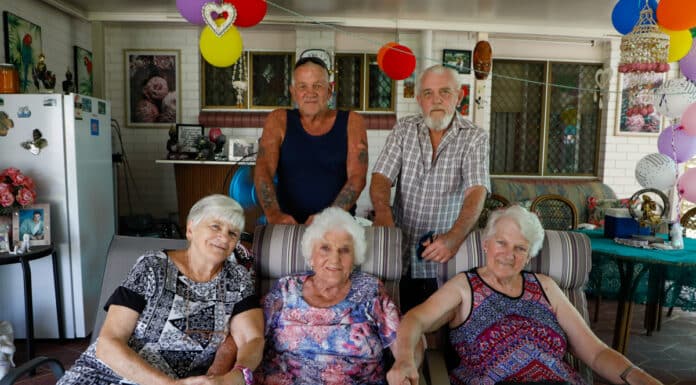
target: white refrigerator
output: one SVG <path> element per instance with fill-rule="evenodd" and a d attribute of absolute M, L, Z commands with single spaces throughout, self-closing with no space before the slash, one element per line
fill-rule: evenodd
<path fill-rule="evenodd" d="M 58 338 L 58 328 L 55 300 L 63 301 L 65 333 L 67 338 L 85 337 L 90 333 L 95 319 L 108 246 L 115 231 L 115 210 L 110 117 L 111 107 L 109 101 L 73 94 L 0 94 L 0 112 L 4 112 L 12 123 L 5 136 L 0 136 L 0 169 L 15 167 L 34 179 L 37 193 L 36 203 L 48 203 L 50 207 L 50 225 L 51 241 L 57 249 L 62 298 L 56 299 L 54 293 L 51 257 L 42 258 L 31 262 L 35 338 Z M 0 265 L 0 320 L 9 320 L 15 329 L 15 338 L 26 338 L 21 264 Z M 34 140 L 33 132 L 37 128 L 48 144 L 37 154 L 23 147 L 21 143 Z"/>

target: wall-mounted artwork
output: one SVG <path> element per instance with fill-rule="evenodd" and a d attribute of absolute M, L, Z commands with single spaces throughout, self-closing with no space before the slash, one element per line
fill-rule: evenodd
<path fill-rule="evenodd" d="M 619 95 L 617 95 L 617 105 L 615 129 L 615 134 L 619 136 L 625 135 L 632 136 L 658 136 L 662 129 L 663 125 L 662 118 L 655 109 L 653 103 L 653 98 L 654 92 L 663 82 L 665 78 L 665 73 L 660 73 L 646 74 L 640 77 L 619 73 L 618 83 L 619 91 Z"/>
<path fill-rule="evenodd" d="M 455 69 L 460 74 L 471 74 L 472 51 L 468 50 L 443 49 L 443 64 L 448 67 Z"/>
<path fill-rule="evenodd" d="M 251 72 L 252 76 L 251 93 L 251 106 L 254 108 L 270 108 L 291 106 L 291 96 L 289 91 L 289 87 L 291 82 L 293 67 L 295 63 L 294 57 L 294 53 L 274 52 L 251 52 Z"/>
<path fill-rule="evenodd" d="M 461 87 L 463 93 L 463 97 L 457 108 L 460 114 L 465 117 L 470 115 L 470 85 L 464 83 Z"/>
<path fill-rule="evenodd" d="M 127 49 L 123 51 L 125 56 L 126 102 L 126 118 L 127 126 L 133 127 L 170 128 L 172 124 L 180 121 L 180 110 L 178 101 L 180 93 L 180 50 L 135 50 Z"/>
<path fill-rule="evenodd" d="M 88 96 L 93 96 L 93 80 L 92 63 L 93 57 L 91 52 L 78 46 L 74 46 L 74 61 L 75 75 L 76 93 Z"/>
<path fill-rule="evenodd" d="M 42 48 L 41 27 L 7 11 L 3 11 L 5 44 L 5 55 L 6 61 L 14 65 L 19 72 L 20 90 L 21 93 L 33 93 L 38 91 L 38 81 L 34 82 L 32 75 L 32 71 L 34 67 L 39 61 L 39 55 L 42 54 Z"/>

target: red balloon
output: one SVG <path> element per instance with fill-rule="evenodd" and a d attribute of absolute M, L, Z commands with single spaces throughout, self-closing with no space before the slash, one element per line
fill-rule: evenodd
<path fill-rule="evenodd" d="M 259 23 L 265 17 L 267 10 L 267 4 L 265 0 L 223 0 L 224 3 L 230 3 L 235 7 L 237 14 L 236 18 L 233 24 L 239 27 L 250 27 Z"/>
<path fill-rule="evenodd" d="M 416 63 L 416 58 L 412 51 L 406 46 L 398 44 L 390 48 L 385 53 L 382 62 L 382 70 L 386 75 L 395 80 L 402 80 L 410 76 L 415 69 Z"/>
<path fill-rule="evenodd" d="M 678 31 L 684 30 L 696 27 L 696 1 L 692 0 L 662 0 L 658 3 L 657 12 L 656 12 L 658 24 L 669 30 Z"/>
<path fill-rule="evenodd" d="M 388 49 L 392 47 L 397 45 L 399 43 L 393 42 L 389 42 L 382 46 L 379 50 L 377 56 L 377 62 L 380 69 L 382 68 L 382 62 L 384 55 Z"/>

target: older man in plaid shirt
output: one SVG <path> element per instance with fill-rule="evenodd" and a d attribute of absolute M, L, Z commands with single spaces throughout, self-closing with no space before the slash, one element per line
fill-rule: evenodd
<path fill-rule="evenodd" d="M 417 97 L 422 113 L 399 119 L 389 136 L 373 170 L 370 193 L 375 212 L 374 226 L 399 226 L 404 233 L 404 276 L 401 282 L 401 303 L 403 312 L 422 302 L 437 289 L 436 277 L 440 266 L 454 256 L 469 232 L 475 227 L 490 186 L 488 167 L 489 142 L 487 133 L 456 112 L 456 108 L 464 95 L 454 70 L 440 65 L 436 65 L 424 70 L 417 82 Z M 431 230 L 435 234 L 423 243 L 422 259 L 417 253 L 420 239 Z M 391 186 L 396 185 L 393 212 L 390 203 Z"/>

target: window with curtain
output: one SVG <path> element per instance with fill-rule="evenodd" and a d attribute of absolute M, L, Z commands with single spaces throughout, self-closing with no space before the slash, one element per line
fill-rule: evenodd
<path fill-rule="evenodd" d="M 494 60 L 491 96 L 490 167 L 491 175 L 568 176 L 598 176 L 598 154 L 601 119 L 600 101 L 594 80 L 595 73 L 603 65 L 594 64 L 544 61 Z"/>

